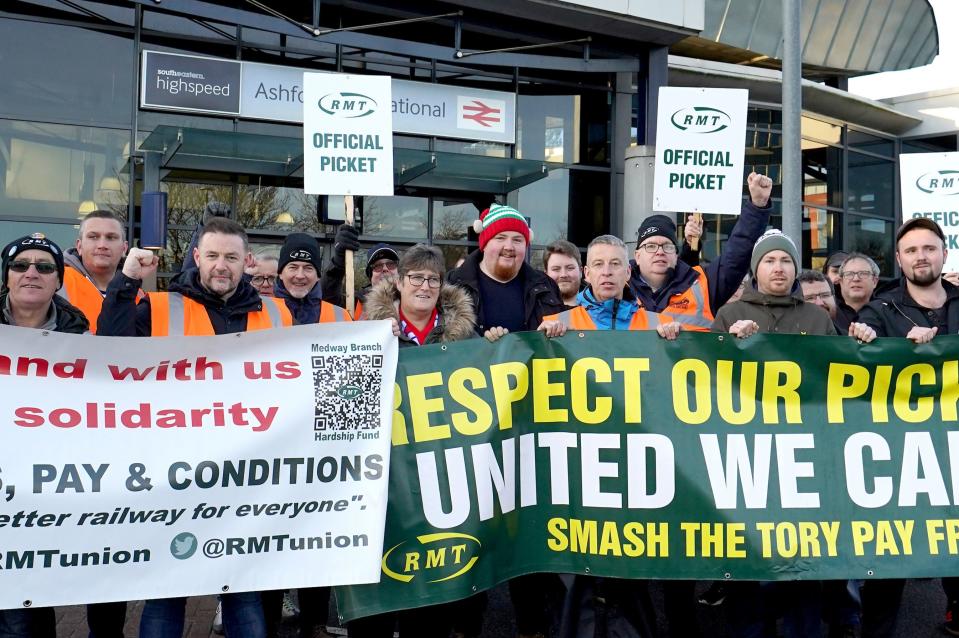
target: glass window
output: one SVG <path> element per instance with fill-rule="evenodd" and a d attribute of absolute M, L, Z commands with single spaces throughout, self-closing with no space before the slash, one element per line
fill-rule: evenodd
<path fill-rule="evenodd" d="M 434 241 L 451 240 L 466 240 L 473 221 L 479 219 L 480 212 L 476 205 L 472 203 L 453 200 L 449 201 L 442 198 L 435 198 L 433 202 L 432 237 Z"/>
<path fill-rule="evenodd" d="M 610 173 L 601 171 L 571 170 L 570 175 L 569 198 L 570 204 L 568 230 L 568 236 L 556 235 L 549 237 L 534 237 L 534 243 L 545 245 L 556 239 L 564 238 L 579 246 L 586 246 L 595 237 L 610 232 Z"/>
<path fill-rule="evenodd" d="M 77 219 L 84 212 L 105 208 L 126 214 L 128 183 L 125 172 L 130 137 L 128 131 L 5 120 L 0 120 L 0 215 L 13 215 Z"/>
<path fill-rule="evenodd" d="M 839 207 L 843 206 L 842 191 L 842 149 L 818 143 L 804 138 L 802 142 L 803 188 L 803 200 L 808 203 Z"/>
<path fill-rule="evenodd" d="M 580 124 L 579 120 L 580 102 L 579 96 L 568 95 L 562 96 L 545 96 L 519 95 L 517 105 L 518 127 L 516 157 L 522 159 L 542 160 L 571 164 L 580 162 Z"/>
<path fill-rule="evenodd" d="M 893 191 L 895 180 L 894 161 L 885 160 L 853 152 L 848 152 L 848 188 L 847 201 L 848 207 L 859 212 L 867 213 L 886 218 L 894 218 L 895 210 Z"/>
<path fill-rule="evenodd" d="M 524 215 L 529 218 L 534 235 L 532 243 L 545 245 L 557 239 L 567 239 L 568 225 L 571 207 L 570 194 L 570 169 L 551 170 L 546 177 L 523 187 L 516 192 L 517 201 L 516 208 Z"/>
<path fill-rule="evenodd" d="M 886 277 L 893 276 L 895 264 L 893 240 L 894 234 L 894 223 L 890 220 L 878 219 L 847 213 L 844 217 L 845 250 L 850 251 L 860 252 L 873 258 L 880 267 L 880 275 Z"/>
<path fill-rule="evenodd" d="M 120 35 L 75 27 L 0 18 L 0 57 L 4 70 L 4 87 L 0 94 L 0 116 L 36 120 L 60 121 L 81 124 L 130 126 L 131 108 L 137 92 L 133 87 L 134 56 L 132 35 Z"/>
<path fill-rule="evenodd" d="M 302 189 L 274 186 L 242 185 L 238 187 L 234 215 L 236 220 L 246 228 L 265 231 L 325 233 L 325 225 L 319 221 L 317 209 L 317 196 L 305 194 Z M 342 197 L 338 206 L 342 211 Z"/>
<path fill-rule="evenodd" d="M 904 140 L 901 142 L 901 154 L 914 153 L 943 152 L 955 152 L 957 149 L 957 138 L 955 134 L 950 135 Z"/>
<path fill-rule="evenodd" d="M 163 181 L 161 185 L 161 191 L 168 193 L 168 227 L 186 229 L 190 231 L 202 220 L 208 203 L 215 202 L 220 202 L 232 207 L 233 203 L 233 185 L 189 182 Z"/>
<path fill-rule="evenodd" d="M 848 143 L 850 147 L 856 149 L 884 155 L 890 157 L 894 155 L 894 140 L 873 135 L 849 128 L 847 133 L 848 137 Z"/>
<path fill-rule="evenodd" d="M 807 263 L 814 267 L 818 264 L 819 269 L 831 253 L 841 249 L 841 236 L 837 236 L 836 229 L 838 214 L 819 208 L 805 207 L 803 211 L 803 257 L 804 267 Z M 810 261 L 806 262 L 806 256 L 810 256 Z"/>
<path fill-rule="evenodd" d="M 197 20 L 166 13 L 146 10 L 143 15 L 143 29 L 148 30 L 210 39 L 221 40 L 225 42 L 235 42 L 237 31 L 236 26 L 209 20 Z"/>
<path fill-rule="evenodd" d="M 466 141 L 458 140 L 436 139 L 435 151 L 450 152 L 473 155 L 483 155 L 483 156 L 504 158 L 508 157 L 508 146 L 501 143 L 477 141 Z"/>
<path fill-rule="evenodd" d="M 745 156 L 743 182 L 743 195 L 748 197 L 748 187 L 746 179 L 752 171 L 770 177 L 773 181 L 773 197 L 781 198 L 782 186 L 782 142 L 780 133 L 758 130 L 747 130 L 746 135 Z"/>
<path fill-rule="evenodd" d="M 383 237 L 385 241 L 394 238 L 416 241 L 427 241 L 428 199 L 424 197 L 394 196 L 390 197 L 371 197 L 363 199 L 363 235 Z"/>
<path fill-rule="evenodd" d="M 782 130 L 782 112 L 778 109 L 755 107 L 749 107 L 747 114 L 747 126 L 763 129 L 767 129 Z"/>
<path fill-rule="evenodd" d="M 0 247 L 22 237 L 38 232 L 42 232 L 64 250 L 72 248 L 78 235 L 79 227 L 79 219 L 76 224 L 60 224 L 50 223 L 5 221 L 0 224 Z"/>

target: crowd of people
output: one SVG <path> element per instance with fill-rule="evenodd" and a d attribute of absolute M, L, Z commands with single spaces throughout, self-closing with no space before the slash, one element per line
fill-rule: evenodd
<path fill-rule="evenodd" d="M 123 223 L 107 211 L 97 211 L 84 218 L 74 247 L 65 252 L 39 232 L 20 238 L 3 248 L 0 324 L 62 332 L 133 337 L 225 334 L 303 324 L 388 319 L 402 348 L 479 338 L 495 341 L 513 332 L 540 331 L 552 339 L 572 330 L 654 330 L 663 339 L 674 340 L 684 331 L 727 332 L 742 340 L 758 333 L 841 335 L 867 343 L 878 337 L 903 337 L 918 344 L 959 331 L 959 288 L 942 273 L 946 252 L 943 230 L 930 219 L 909 219 L 895 234 L 895 255 L 903 276 L 881 287 L 877 263 L 866 254 L 834 254 L 820 271 L 800 271 L 801 259 L 793 239 L 769 227 L 771 179 L 754 173 L 747 178 L 749 197 L 718 258 L 704 266 L 696 249 L 703 225 L 691 216 L 680 241 L 673 218 L 651 215 L 640 225 L 632 254 L 622 238 L 604 234 L 589 242 L 584 262 L 578 249 L 566 240 L 549 244 L 540 270 L 527 263 L 533 235 L 525 217 L 512 207 L 492 204 L 475 223 L 480 246 L 449 272 L 441 250 L 420 243 L 401 252 L 381 243 L 369 251 L 366 272 L 371 285 L 358 292 L 355 306 L 347 309 L 343 281 L 349 252 L 360 248 L 358 231 L 348 224 L 338 228 L 329 265 L 322 269 L 320 244 L 308 233 L 290 233 L 276 257 L 253 257 L 243 228 L 226 217 L 213 216 L 199 230 L 186 268 L 170 280 L 165 293 L 141 290 L 156 273 L 159 258 L 151 251 L 127 247 Z M 779 615 L 789 636 L 820 635 L 821 621 L 827 621 L 830 636 L 893 636 L 903 589 L 902 579 L 865 581 L 735 583 L 712 588 L 711 605 L 725 599 L 733 636 L 762 636 Z M 656 635 L 655 613 L 645 581 L 578 577 L 564 583 L 555 574 L 535 574 L 513 579 L 509 587 L 519 636 L 527 638 L 557 634 L 571 638 Z M 420 637 L 479 636 L 486 600 L 483 594 L 456 603 L 362 619 L 348 629 L 354 638 Z M 222 630 L 231 638 L 276 637 L 284 608 L 283 592 L 239 592 L 221 596 Z M 695 581 L 666 581 L 663 611 L 672 636 L 697 636 Z M 139 634 L 147 638 L 180 638 L 184 629 L 185 598 L 146 601 Z M 53 609 L 0 610 L 0 637 L 55 636 Z M 324 636 L 331 596 L 328 587 L 298 590 L 300 636 Z M 121 637 L 127 609 L 123 602 L 88 605 L 88 625 L 93 638 Z M 949 603 L 945 630 L 959 636 L 959 579 L 942 579 Z M 549 614 L 547 597 L 565 591 L 562 618 Z"/>

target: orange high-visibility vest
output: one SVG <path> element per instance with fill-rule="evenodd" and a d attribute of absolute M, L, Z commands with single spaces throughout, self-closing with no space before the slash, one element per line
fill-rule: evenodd
<path fill-rule="evenodd" d="M 95 284 L 75 268 L 65 267 L 63 285 L 57 293 L 82 312 L 90 324 L 90 334 L 96 334 L 97 320 L 102 308 L 103 296 Z"/>
<path fill-rule="evenodd" d="M 213 336 L 215 333 L 206 308 L 203 304 L 178 293 L 148 293 L 151 307 L 151 336 Z M 247 313 L 247 331 L 293 326 L 293 318 L 285 304 L 273 298 L 262 298 L 262 310 Z"/>
<path fill-rule="evenodd" d="M 333 304 L 321 300 L 321 305 L 320 312 L 317 323 L 339 322 L 343 321 L 352 322 L 353 319 L 345 309 Z"/>
<path fill-rule="evenodd" d="M 705 272 L 699 265 L 692 268 L 700 274 L 697 280 L 686 290 L 671 296 L 667 306 L 661 312 L 663 323 L 675 321 L 681 324 L 684 330 L 709 332 L 714 320 L 714 316 L 709 304 L 708 295 L 708 284 Z"/>
<path fill-rule="evenodd" d="M 90 325 L 90 333 L 95 335 L 99 315 L 102 309 L 103 295 L 92 281 L 75 268 L 68 266 L 65 268 L 63 285 L 57 294 L 81 311 L 87 319 Z M 143 298 L 144 294 L 141 289 L 137 296 L 137 303 Z"/>
<path fill-rule="evenodd" d="M 355 309 L 353 313 L 353 319 L 357 321 L 362 320 L 363 307 L 363 303 L 361 301 L 357 300 L 355 304 Z"/>
<path fill-rule="evenodd" d="M 549 320 L 558 320 L 571 330 L 597 330 L 597 326 L 585 308 L 581 306 L 577 306 L 564 312 L 544 317 L 544 321 Z M 648 330 L 655 329 L 660 322 L 659 313 L 650 312 L 640 307 L 634 314 L 627 329 L 632 330 Z"/>

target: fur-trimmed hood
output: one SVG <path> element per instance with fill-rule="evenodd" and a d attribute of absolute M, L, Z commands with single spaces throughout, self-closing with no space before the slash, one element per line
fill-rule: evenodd
<path fill-rule="evenodd" d="M 475 337 L 476 318 L 470 297 L 464 289 L 454 284 L 444 283 L 437 301 L 437 307 L 440 321 L 427 338 L 426 344 L 451 342 Z M 363 308 L 363 319 L 375 320 L 399 319 L 399 303 L 400 295 L 395 283 L 391 281 L 383 281 L 368 292 Z M 415 345 L 401 335 L 400 340 L 401 345 Z"/>

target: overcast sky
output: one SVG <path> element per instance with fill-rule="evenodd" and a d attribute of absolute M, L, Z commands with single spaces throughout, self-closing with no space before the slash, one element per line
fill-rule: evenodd
<path fill-rule="evenodd" d="M 850 92 L 876 99 L 956 87 L 959 83 L 959 76 L 956 71 L 959 60 L 959 2 L 955 0 L 929 0 L 935 13 L 939 34 L 939 54 L 930 65 L 909 70 L 876 74 L 851 79 L 849 83 Z"/>

